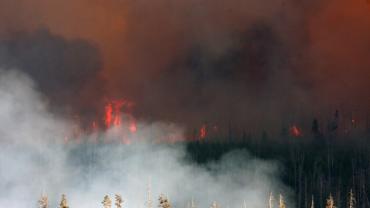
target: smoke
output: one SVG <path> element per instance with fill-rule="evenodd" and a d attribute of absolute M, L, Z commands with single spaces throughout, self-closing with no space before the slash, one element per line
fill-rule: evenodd
<path fill-rule="evenodd" d="M 145 207 L 147 187 L 150 180 L 153 204 L 157 204 L 157 196 L 161 193 L 166 194 L 175 207 L 185 206 L 193 198 L 198 207 L 207 207 L 214 201 L 219 202 L 222 207 L 237 207 L 242 205 L 245 200 L 249 207 L 267 207 L 269 192 L 282 193 L 289 197 L 291 192 L 278 180 L 280 169 L 278 162 L 260 160 L 249 155 L 245 152 L 234 152 L 230 153 L 217 162 L 213 162 L 200 166 L 187 159 L 185 151 L 180 144 L 163 144 L 155 142 L 154 137 L 162 137 L 175 134 L 182 135 L 182 128 L 161 122 L 140 122 L 142 134 L 131 138 L 133 142 L 131 145 L 118 145 L 120 138 L 115 135 L 114 128 L 98 137 L 102 141 L 109 141 L 109 143 L 100 142 L 99 144 L 92 142 L 97 135 L 85 135 L 86 141 L 81 143 L 72 141 L 65 143 L 64 136 L 70 132 L 73 125 L 70 121 L 57 114 L 51 113 L 44 96 L 36 91 L 34 82 L 23 73 L 12 70 L 0 71 L 0 190 L 0 204 L 5 207 L 25 207 L 36 206 L 37 199 L 44 193 L 48 195 L 51 203 L 51 207 L 56 207 L 62 193 L 66 194 L 71 207 L 98 207 L 106 193 L 112 197 L 116 192 L 122 194 L 127 207 Z"/>
<path fill-rule="evenodd" d="M 104 93 L 105 84 L 99 73 L 102 67 L 102 62 L 99 51 L 94 45 L 86 41 L 79 39 L 68 40 L 60 36 L 51 33 L 46 29 L 41 29 L 31 33 L 14 33 L 12 37 L 6 40 L 0 41 L 0 65 L 4 68 L 16 68 L 21 70 L 32 78 L 36 82 L 35 87 L 43 94 L 48 97 L 51 105 L 55 110 L 86 116 L 86 111 L 94 111 L 103 101 L 102 97 Z M 85 103 L 89 103 L 89 105 L 82 105 Z"/>
<path fill-rule="evenodd" d="M 330 114 L 336 109 L 364 115 L 368 106 L 369 70 L 369 6 L 366 0 L 344 1 L 304 1 L 283 0 L 279 1 L 233 0 L 229 1 L 163 0 L 152 2 L 140 0 L 109 1 L 94 0 L 60 1 L 35 0 L 31 2 L 23 0 L 6 0 L 0 2 L 0 35 L 2 48 L 13 53 L 7 53 L 6 60 L 14 60 L 34 79 L 43 91 L 54 89 L 43 83 L 52 82 L 52 86 L 58 85 L 58 94 L 72 95 L 62 99 L 52 98 L 53 93 L 45 93 L 57 105 L 69 108 L 72 112 L 88 117 L 100 110 L 105 98 L 124 98 L 136 102 L 135 113 L 137 117 L 149 120 L 159 120 L 178 123 L 191 130 L 205 123 L 223 126 L 233 125 L 252 131 L 279 129 L 282 124 Z M 48 32 L 41 36 L 38 28 L 47 28 Z M 26 71 L 30 66 L 37 70 Z M 88 86 L 80 86 L 86 82 Z"/>

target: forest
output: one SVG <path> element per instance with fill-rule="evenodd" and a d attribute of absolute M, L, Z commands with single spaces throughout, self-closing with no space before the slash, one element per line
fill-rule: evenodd
<path fill-rule="evenodd" d="M 321 208 L 325 207 L 328 195 L 332 195 L 337 207 L 348 207 L 351 195 L 348 193 L 353 193 L 356 203 L 356 207 L 370 207 L 370 147 L 369 143 L 370 139 L 369 134 L 365 134 L 361 136 L 355 135 L 350 135 L 342 136 L 330 134 L 324 135 L 323 134 L 317 135 L 314 130 L 312 134 L 298 138 L 283 134 L 278 138 L 269 138 L 264 132 L 260 137 L 256 138 L 247 135 L 248 139 L 233 137 L 228 138 L 227 142 L 192 142 L 187 144 L 187 151 L 191 159 L 201 164 L 214 160 L 218 160 L 226 153 L 235 150 L 245 149 L 258 158 L 268 159 L 277 161 L 282 165 L 283 169 L 280 176 L 284 183 L 293 189 L 295 194 L 295 203 L 298 208 L 302 208 L 311 207 L 312 199 L 316 207 Z"/>

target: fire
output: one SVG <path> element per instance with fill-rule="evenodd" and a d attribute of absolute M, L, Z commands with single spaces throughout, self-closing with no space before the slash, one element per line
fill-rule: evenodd
<path fill-rule="evenodd" d="M 303 136 L 302 130 L 298 127 L 295 125 L 294 125 L 290 127 L 290 131 L 289 131 L 291 136 L 295 137 L 299 137 Z"/>
<path fill-rule="evenodd" d="M 136 132 L 136 123 L 132 115 L 128 112 L 133 104 L 129 101 L 122 99 L 118 100 L 113 100 L 108 102 L 105 107 L 105 117 L 104 119 L 107 130 L 108 129 L 112 126 L 121 126 L 122 124 L 122 119 L 121 114 L 124 113 L 128 114 L 129 120 L 130 123 L 129 128 L 131 132 Z"/>
<path fill-rule="evenodd" d="M 114 107 L 114 120 L 113 124 L 116 126 L 122 125 L 121 124 L 121 110 L 124 105 L 125 105 L 125 101 L 123 100 L 119 100 L 115 101 L 112 101 L 112 103 Z"/>
<path fill-rule="evenodd" d="M 112 122 L 112 118 L 113 110 L 112 105 L 113 104 L 109 103 L 105 106 L 105 119 L 104 119 L 106 127 L 109 128 L 110 128 Z"/>
<path fill-rule="evenodd" d="M 206 138 L 207 134 L 207 132 L 206 125 L 202 125 L 200 129 L 199 137 L 201 140 Z"/>
<path fill-rule="evenodd" d="M 105 125 L 106 129 L 114 128 L 115 133 L 119 136 L 124 144 L 131 144 L 132 135 L 136 133 L 138 129 L 137 127 L 136 120 L 131 112 L 133 104 L 133 102 L 123 99 L 117 100 L 109 100 L 105 106 L 105 112 L 104 117 Z"/>

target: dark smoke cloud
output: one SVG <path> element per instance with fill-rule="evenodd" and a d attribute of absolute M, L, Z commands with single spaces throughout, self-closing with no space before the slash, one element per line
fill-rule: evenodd
<path fill-rule="evenodd" d="M 73 40 L 68 40 L 60 36 L 51 33 L 45 29 L 41 29 L 31 33 L 15 33 L 10 38 L 0 41 L 0 66 L 9 69 L 17 68 L 27 74 L 37 83 L 37 87 L 48 98 L 52 105 L 65 110 L 77 110 L 72 108 L 78 108 L 78 112 L 83 110 L 79 103 L 84 102 L 89 102 L 86 99 L 89 95 L 88 89 L 95 98 L 99 98 L 101 94 L 104 83 L 99 79 L 99 73 L 102 68 L 102 60 L 98 49 L 93 45 L 86 41 L 77 39 Z M 91 105 L 95 105 L 94 100 L 91 100 Z"/>
<path fill-rule="evenodd" d="M 290 0 L 272 1 L 239 0 L 225 1 L 176 1 L 162 0 L 153 2 L 141 1 L 103 1 L 99 0 L 57 1 L 36 0 L 31 2 L 19 0 L 15 1 L 2 1 L 0 9 L 1 19 L 0 36 L 3 40 L 13 31 L 34 31 L 41 27 L 46 27 L 59 38 L 67 40 L 67 47 L 43 48 L 44 53 L 58 55 L 57 51 L 77 51 L 80 55 L 74 56 L 72 63 L 69 58 L 49 59 L 55 65 L 67 65 L 66 74 L 72 69 L 78 68 L 84 76 L 67 76 L 59 83 L 52 84 L 68 87 L 67 81 L 83 78 L 69 87 L 86 99 L 78 100 L 69 97 L 65 102 L 79 111 L 83 105 L 96 110 L 102 107 L 92 103 L 105 97 L 122 97 L 135 100 L 137 116 L 148 119 L 176 121 L 192 128 L 206 122 L 224 125 L 231 124 L 256 130 L 280 128 L 282 123 L 295 122 L 301 118 L 311 118 L 318 114 L 330 115 L 337 108 L 364 114 L 370 102 L 368 94 L 370 76 L 368 59 L 370 34 L 369 4 L 361 0 L 294 1 Z M 45 45 L 50 37 L 27 38 L 31 45 Z M 96 92 L 96 88 L 100 89 L 100 80 L 102 76 L 107 82 L 105 93 Z M 95 88 L 80 88 L 83 81 L 95 83 Z M 30 73 L 39 83 L 45 83 L 44 77 Z M 39 65 L 51 68 L 51 64 L 37 57 L 40 61 Z M 11 38 L 13 42 L 23 41 L 26 35 Z M 75 38 L 89 42 L 68 41 Z"/>
<path fill-rule="evenodd" d="M 294 106 L 283 106 L 284 103 L 292 103 L 300 98 L 298 92 L 300 86 L 293 83 L 292 65 L 287 58 L 291 57 L 291 50 L 283 44 L 281 39 L 271 25 L 266 23 L 257 23 L 249 28 L 234 39 L 235 44 L 217 57 L 200 47 L 196 46 L 187 51 L 185 55 L 164 70 L 160 71 L 158 77 L 144 84 L 147 89 L 143 89 L 156 96 L 145 97 L 139 104 L 147 105 L 143 109 L 159 106 L 167 106 L 170 110 L 166 112 L 160 111 L 160 114 L 179 121 L 189 118 L 191 122 L 201 122 L 213 121 L 222 122 L 223 126 L 229 122 L 251 123 L 259 117 L 266 120 L 271 116 L 277 116 L 276 111 L 280 112 Z M 176 114 L 172 114 L 180 105 L 184 110 Z M 157 112 L 153 108 L 151 112 Z"/>

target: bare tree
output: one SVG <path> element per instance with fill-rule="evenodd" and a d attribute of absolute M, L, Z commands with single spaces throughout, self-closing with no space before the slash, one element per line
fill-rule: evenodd
<path fill-rule="evenodd" d="M 272 193 L 273 192 L 270 192 L 269 199 L 269 208 L 273 208 L 274 198 L 274 197 Z"/>
<path fill-rule="evenodd" d="M 314 208 L 315 207 L 314 200 L 314 196 L 312 194 L 311 204 L 310 208 Z"/>
<path fill-rule="evenodd" d="M 146 207 L 149 208 L 153 208 L 153 205 L 151 193 L 151 181 L 150 178 L 147 186 L 147 196 Z"/>

